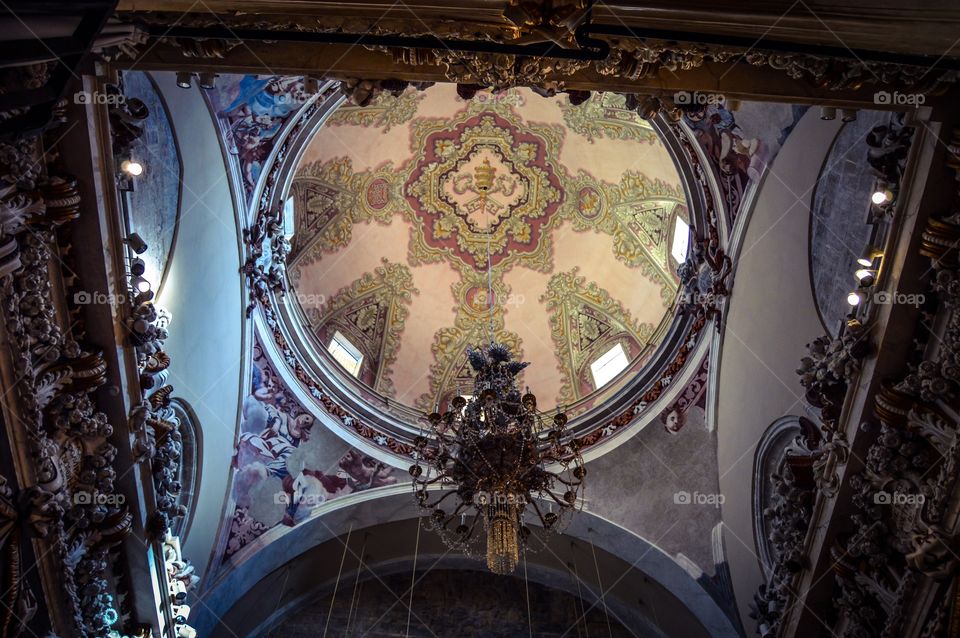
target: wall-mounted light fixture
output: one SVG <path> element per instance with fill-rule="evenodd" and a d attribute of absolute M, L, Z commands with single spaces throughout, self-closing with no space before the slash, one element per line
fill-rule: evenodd
<path fill-rule="evenodd" d="M 866 298 L 865 292 L 860 291 L 851 291 L 847 297 L 847 301 L 850 306 L 857 306 L 861 304 Z"/>
<path fill-rule="evenodd" d="M 130 233 L 123 241 L 132 249 L 135 254 L 139 255 L 145 253 L 148 247 L 146 243 L 138 233 Z"/>
<path fill-rule="evenodd" d="M 192 84 L 192 73 L 188 72 L 176 72 L 176 83 L 178 87 L 185 89 L 191 88 Z"/>
<path fill-rule="evenodd" d="M 120 165 L 121 170 L 131 176 L 135 177 L 141 175 L 145 169 L 142 164 L 135 160 L 126 159 L 122 161 Z"/>
<path fill-rule="evenodd" d="M 857 264 L 866 268 L 869 268 L 873 266 L 876 259 L 882 256 L 882 253 L 878 251 L 872 246 L 867 246 L 861 254 L 856 260 Z"/>
<path fill-rule="evenodd" d="M 868 287 L 873 285 L 875 278 L 875 271 L 866 268 L 862 268 L 855 271 L 854 275 L 861 286 Z"/>
<path fill-rule="evenodd" d="M 871 201 L 874 205 L 881 206 L 892 202 L 894 197 L 892 191 L 884 188 L 878 188 L 871 196 Z"/>
<path fill-rule="evenodd" d="M 207 90 L 211 90 L 215 88 L 217 74 L 212 72 L 202 72 L 198 74 L 198 81 L 200 88 Z"/>

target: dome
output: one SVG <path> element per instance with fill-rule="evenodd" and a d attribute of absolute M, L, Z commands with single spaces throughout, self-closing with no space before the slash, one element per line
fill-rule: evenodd
<path fill-rule="evenodd" d="M 616 390 L 624 379 L 644 365 L 664 335 L 678 290 L 675 234 L 679 228 L 678 249 L 685 250 L 689 220 L 681 179 L 665 145 L 650 124 L 624 108 L 624 97 L 605 93 L 574 107 L 565 95 L 545 98 L 527 89 L 481 93 L 468 102 L 458 97 L 455 85 L 439 84 L 422 91 L 409 89 L 398 95 L 385 94 L 367 107 L 344 105 L 332 113 L 309 142 L 297 165 L 286 204 L 292 234 L 288 270 L 291 292 L 299 306 L 315 349 L 332 355 L 341 367 L 375 392 L 410 407 L 427 411 L 473 389 L 465 349 L 493 340 L 507 344 L 519 358 L 530 363 L 521 380 L 539 396 L 541 406 L 583 410 Z"/>

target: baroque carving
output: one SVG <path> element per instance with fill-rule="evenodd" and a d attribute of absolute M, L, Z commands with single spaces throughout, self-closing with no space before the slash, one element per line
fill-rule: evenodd
<path fill-rule="evenodd" d="M 837 339 L 822 335 L 807 345 L 809 355 L 803 358 L 797 372 L 800 377 L 800 383 L 806 390 L 806 399 L 809 404 L 820 409 L 823 421 L 831 430 L 839 417 L 848 385 L 859 372 L 861 359 L 870 352 L 871 346 L 864 328 L 857 321 L 850 321 Z"/>

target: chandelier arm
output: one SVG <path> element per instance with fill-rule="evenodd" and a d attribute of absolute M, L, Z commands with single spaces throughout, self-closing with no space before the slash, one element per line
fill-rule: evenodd
<path fill-rule="evenodd" d="M 479 514 L 473 516 L 473 522 L 470 526 L 468 531 L 466 535 L 462 537 L 462 543 L 467 545 L 472 538 L 477 525 L 481 518 Z"/>
<path fill-rule="evenodd" d="M 424 488 L 429 485 L 431 485 L 438 482 L 442 482 L 444 477 L 441 475 L 439 475 L 434 478 L 427 480 L 428 479 L 416 480 L 414 482 L 415 484 L 423 486 Z"/>
<path fill-rule="evenodd" d="M 530 499 L 530 504 L 532 505 L 537 516 L 540 521 L 541 525 L 544 529 L 549 529 L 549 526 L 546 522 L 544 516 L 539 507 L 535 499 Z"/>
<path fill-rule="evenodd" d="M 545 488 L 543 491 L 551 497 L 561 508 L 565 509 L 571 506 L 564 501 L 558 498 L 549 488 Z"/>
<path fill-rule="evenodd" d="M 576 480 L 570 481 L 566 480 L 561 476 L 552 472 L 548 472 L 553 478 L 562 483 L 568 486 L 573 487 L 577 487 L 583 484 L 583 480 Z"/>

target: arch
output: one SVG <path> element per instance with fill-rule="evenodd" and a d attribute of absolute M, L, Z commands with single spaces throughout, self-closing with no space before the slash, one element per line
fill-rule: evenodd
<path fill-rule="evenodd" d="M 320 509 L 320 513 L 285 534 L 283 543 L 268 542 L 275 530 L 265 533 L 259 549 L 238 554 L 235 562 L 222 578 L 201 594 L 203 605 L 196 607 L 195 626 L 201 635 L 216 636 L 218 618 L 230 626 L 231 620 L 248 628 L 263 626 L 268 618 L 252 619 L 249 614 L 259 613 L 251 603 L 277 587 L 285 569 L 314 555 L 322 558 L 309 572 L 316 578 L 323 557 L 331 564 L 330 555 L 339 556 L 344 548 L 335 538 L 360 533 L 379 534 L 376 553 L 382 562 L 407 561 L 414 549 L 413 536 L 398 534 L 401 529 L 414 530 L 419 512 L 405 485 L 364 492 L 339 499 Z M 580 512 L 560 539 L 580 545 L 584 551 L 592 543 L 600 556 L 602 552 L 624 568 L 618 573 L 611 568 L 612 580 L 602 583 L 603 591 L 612 590 L 618 577 L 626 592 L 644 582 L 659 588 L 676 603 L 674 617 L 683 608 L 689 612 L 687 628 L 700 627 L 695 633 L 667 635 L 739 636 L 731 621 L 706 590 L 679 564 L 652 543 L 605 519 L 589 512 Z M 424 531 L 419 539 L 424 552 L 444 553 L 434 534 Z M 624 609 L 638 604 L 633 600 L 624 603 Z M 592 561 L 585 552 L 584 561 Z M 582 579 L 589 580 L 583 571 Z M 332 541 L 338 546 L 326 545 Z"/>
<path fill-rule="evenodd" d="M 769 576 L 773 568 L 775 555 L 771 546 L 770 522 L 764 515 L 764 510 L 770 505 L 772 494 L 770 480 L 772 473 L 779 472 L 787 454 L 796 453 L 809 454 L 808 442 L 818 437 L 816 426 L 805 417 L 794 415 L 786 415 L 774 421 L 767 429 L 758 443 L 754 456 L 752 489 L 754 529 L 754 538 L 763 571 Z"/>

